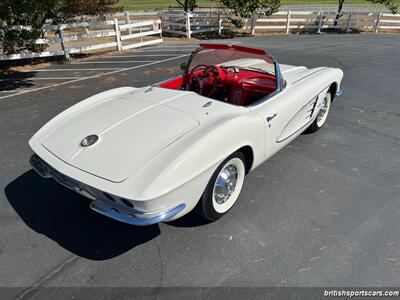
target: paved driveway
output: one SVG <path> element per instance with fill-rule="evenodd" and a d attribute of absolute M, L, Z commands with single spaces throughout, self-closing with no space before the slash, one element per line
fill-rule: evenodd
<path fill-rule="evenodd" d="M 145 86 L 179 74 L 179 65 L 196 45 L 169 43 L 132 52 L 75 62 L 12 75 L 1 75 L 0 98 L 0 286 L 21 288 L 9 291 L 9 295 L 33 296 L 37 286 L 62 287 L 132 287 L 141 286 L 158 287 L 183 286 L 187 287 L 230 286 L 400 286 L 400 37 L 395 35 L 294 35 L 235 39 L 243 44 L 270 49 L 280 62 L 311 67 L 324 66 L 341 67 L 344 71 L 344 96 L 335 100 L 326 128 L 313 135 L 303 135 L 248 176 L 239 201 L 227 216 L 214 223 L 205 224 L 193 214 L 175 222 L 140 228 L 118 223 L 90 211 L 87 200 L 49 180 L 40 179 L 29 167 L 28 160 L 31 153 L 27 143 L 29 138 L 47 121 L 68 107 L 93 94 L 119 86 Z"/>

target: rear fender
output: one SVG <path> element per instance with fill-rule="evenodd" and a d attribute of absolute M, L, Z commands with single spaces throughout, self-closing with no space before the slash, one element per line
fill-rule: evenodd
<path fill-rule="evenodd" d="M 128 179 L 135 183 L 135 193 L 142 199 L 149 199 L 156 198 L 163 194 L 168 193 L 199 176 L 205 176 L 206 180 L 203 181 L 197 193 L 200 196 L 212 174 L 221 162 L 231 154 L 244 146 L 249 146 L 252 148 L 254 157 L 254 165 L 260 162 L 263 157 L 265 130 L 262 120 L 249 113 L 245 115 L 221 119 L 201 126 L 194 131 L 165 149 Z"/>

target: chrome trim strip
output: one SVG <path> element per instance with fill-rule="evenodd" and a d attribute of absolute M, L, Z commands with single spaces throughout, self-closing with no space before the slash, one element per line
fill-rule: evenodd
<path fill-rule="evenodd" d="M 276 141 L 276 143 L 280 143 L 285 141 L 290 138 L 294 135 L 296 134 L 306 126 L 310 124 L 312 119 L 312 118 L 305 124 L 294 132 L 289 135 L 283 139 L 279 140 L 279 136 L 281 136 L 282 132 L 286 129 L 288 125 L 292 120 L 294 118 L 298 115 L 299 112 L 303 110 L 303 108 L 310 104 L 318 101 L 318 96 L 319 95 L 315 96 L 310 100 L 294 115 L 288 122 L 282 130 L 278 137 L 278 138 Z M 307 119 L 308 117 L 312 117 L 312 113 L 311 115 L 304 119 Z"/>
<path fill-rule="evenodd" d="M 292 85 L 293 85 L 305 79 L 306 78 L 315 74 L 328 68 L 326 67 L 324 67 L 311 73 L 293 82 Z"/>
<path fill-rule="evenodd" d="M 141 226 L 145 226 L 159 223 L 163 221 L 171 218 L 183 210 L 186 206 L 183 202 L 177 206 L 158 213 L 149 217 L 144 214 L 140 215 L 144 217 L 139 217 L 133 214 L 125 213 L 120 212 L 120 208 L 114 209 L 109 205 L 104 202 L 99 200 L 95 200 L 90 204 L 90 208 L 95 211 L 101 214 L 111 218 L 118 221 L 132 225 Z"/>
<path fill-rule="evenodd" d="M 282 75 L 280 69 L 279 63 L 274 59 L 273 58 L 273 62 L 275 67 L 276 86 L 276 90 L 279 92 L 282 91 L 282 82 L 281 84 Z"/>
<path fill-rule="evenodd" d="M 311 122 L 313 119 L 311 118 L 307 123 L 291 134 L 285 138 L 281 140 L 276 140 L 276 143 L 280 143 L 283 142 L 299 132 L 299 131 L 303 130 L 306 126 L 311 124 Z M 319 92 L 318 92 L 316 96 L 314 96 L 311 100 L 307 102 L 307 104 L 302 107 L 299 111 L 301 111 L 304 107 L 308 105 L 314 101 L 315 101 L 315 105 L 318 101 L 319 95 L 325 90 L 329 88 L 332 85 L 329 85 L 327 86 Z M 286 125 L 283 130 L 285 129 L 287 125 Z M 290 118 L 290 120 L 289 123 L 291 120 Z"/>
<path fill-rule="evenodd" d="M 298 132 L 302 130 L 306 127 L 311 124 L 313 120 L 311 118 L 309 121 L 300 128 L 285 138 L 281 140 L 277 140 L 276 143 L 280 143 L 285 141 L 290 138 L 294 135 L 298 133 Z"/>

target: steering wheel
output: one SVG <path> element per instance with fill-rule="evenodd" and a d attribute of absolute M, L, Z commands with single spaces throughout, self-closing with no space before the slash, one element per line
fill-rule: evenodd
<path fill-rule="evenodd" d="M 215 92 L 218 83 L 223 76 L 224 73 L 221 68 L 215 65 L 208 65 L 201 64 L 196 66 L 192 69 L 190 78 L 189 83 L 193 91 L 207 97 L 211 97 Z M 195 72 L 201 67 L 205 68 L 197 74 Z M 208 92 L 204 88 L 211 86 Z"/>

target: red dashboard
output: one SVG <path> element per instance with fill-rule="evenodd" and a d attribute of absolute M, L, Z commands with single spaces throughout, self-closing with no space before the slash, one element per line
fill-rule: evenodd
<path fill-rule="evenodd" d="M 158 85 L 163 88 L 191 90 L 197 92 L 205 96 L 237 105 L 246 106 L 270 94 L 276 90 L 276 80 L 275 76 L 251 70 L 233 67 L 225 68 L 211 66 L 210 71 L 197 70 L 188 74 L 187 76 L 184 75 Z M 195 80 L 199 81 L 197 85 L 192 84 Z M 213 72 L 214 68 L 218 71 Z M 199 83 L 202 87 L 199 88 Z"/>

